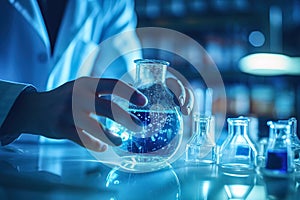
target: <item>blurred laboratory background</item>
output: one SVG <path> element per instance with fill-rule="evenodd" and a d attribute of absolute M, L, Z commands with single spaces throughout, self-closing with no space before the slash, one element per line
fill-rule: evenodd
<path fill-rule="evenodd" d="M 290 0 L 284 1 L 278 0 L 160 0 L 136 0 L 135 4 L 138 17 L 138 27 L 160 27 L 175 30 L 187 35 L 202 45 L 214 62 L 221 74 L 226 90 L 227 117 L 234 117 L 242 115 L 254 117 L 258 120 L 260 136 L 266 136 L 268 129 L 266 121 L 276 119 L 286 119 L 292 117 L 300 118 L 300 58 L 300 12 L 300 0 Z M 164 59 L 170 61 L 172 66 L 181 73 L 191 82 L 201 82 L 199 76 L 189 62 L 167 52 L 156 50 L 144 51 L 145 57 Z M 218 112 L 218 106 L 224 102 L 218 98 L 217 91 L 214 91 L 212 112 Z M 199 55 L 195 54 L 193 48 L 189 48 L 188 44 L 182 43 L 182 51 L 188 51 L 190 56 L 197 58 Z M 163 39 L 152 36 L 152 43 L 166 43 Z"/>

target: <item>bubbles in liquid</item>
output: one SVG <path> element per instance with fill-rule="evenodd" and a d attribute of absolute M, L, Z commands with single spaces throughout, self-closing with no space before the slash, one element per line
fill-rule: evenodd
<path fill-rule="evenodd" d="M 122 145 L 118 147 L 114 148 L 115 152 L 121 156 L 133 156 L 133 154 L 140 156 L 151 156 L 166 157 L 173 155 L 176 151 L 180 144 L 182 137 L 183 128 L 181 115 L 177 109 L 175 103 L 173 103 L 173 95 L 161 85 L 157 84 L 153 84 L 145 89 L 139 89 L 148 99 L 148 104 L 143 107 L 137 107 L 132 105 L 126 110 L 139 118 L 142 123 L 143 129 L 141 132 L 133 132 L 118 124 L 110 120 L 107 125 L 110 130 L 114 130 L 115 133 L 121 136 L 122 140 Z"/>
<path fill-rule="evenodd" d="M 181 124 L 175 111 L 169 112 L 149 111 L 142 110 L 144 111 L 138 110 L 128 110 L 137 116 L 143 123 L 143 131 L 139 132 L 133 132 L 128 130 L 120 125 L 113 123 L 113 126 L 118 126 L 118 128 L 111 128 L 119 131 L 117 132 L 122 138 L 123 142 L 120 148 L 125 151 L 135 153 L 148 153 L 156 151 L 164 148 L 174 139 L 177 134 L 180 134 Z"/>
<path fill-rule="evenodd" d="M 146 153 L 155 151 L 160 149 L 164 147 L 169 144 L 176 135 L 180 128 L 180 124 L 176 115 L 176 113 L 157 112 L 141 111 L 133 111 L 134 114 L 139 113 L 141 117 L 139 117 L 142 122 L 146 122 L 144 125 L 142 133 L 145 137 L 143 138 L 138 136 L 139 134 L 133 134 L 131 140 L 132 141 L 122 141 L 125 142 L 125 147 L 127 151 L 137 153 Z M 150 120 L 146 121 L 145 119 L 149 118 L 150 115 Z"/>

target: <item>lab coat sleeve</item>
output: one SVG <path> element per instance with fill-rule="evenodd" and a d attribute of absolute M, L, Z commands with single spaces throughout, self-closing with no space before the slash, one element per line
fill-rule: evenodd
<path fill-rule="evenodd" d="M 102 21 L 103 25 L 103 31 L 101 35 L 101 40 L 103 41 L 114 35 L 121 33 L 125 31 L 133 30 L 136 28 L 137 22 L 137 18 L 134 5 L 134 1 L 132 0 L 117 0 L 113 1 L 109 1 L 108 5 L 104 5 L 106 12 L 103 18 L 103 15 L 100 20 Z"/>
<path fill-rule="evenodd" d="M 33 86 L 26 84 L 12 82 L 4 81 L 0 80 L 0 124 L 0 128 L 13 105 L 20 93 L 26 90 L 27 91 L 35 91 L 35 89 Z"/>
<path fill-rule="evenodd" d="M 105 14 L 98 19 L 99 23 L 102 22 L 102 31 L 103 32 L 99 33 L 97 42 L 100 43 L 100 49 L 98 57 L 96 60 L 97 67 L 94 70 L 94 75 L 100 75 L 99 71 L 103 70 L 103 66 L 107 66 L 107 63 L 114 61 L 112 65 L 114 75 L 118 74 L 118 70 L 125 67 L 126 71 L 120 71 L 119 75 L 129 72 L 130 74 L 134 71 L 133 67 L 134 65 L 133 60 L 138 59 L 142 57 L 141 48 L 140 42 L 135 32 L 137 23 L 137 18 L 136 14 L 133 0 L 120 0 L 112 1 L 104 1 L 108 4 L 103 5 L 103 10 L 106 10 Z M 118 75 L 116 78 L 120 78 Z M 97 34 L 97 30 L 95 33 Z"/>

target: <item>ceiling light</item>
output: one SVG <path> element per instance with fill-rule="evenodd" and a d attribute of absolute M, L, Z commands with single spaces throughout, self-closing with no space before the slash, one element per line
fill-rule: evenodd
<path fill-rule="evenodd" d="M 244 57 L 240 60 L 239 65 L 240 70 L 243 72 L 256 75 L 269 76 L 279 75 L 290 74 L 300 74 L 300 58 L 293 58 L 282 54 L 266 53 L 255 53 L 257 54 L 252 54 Z"/>

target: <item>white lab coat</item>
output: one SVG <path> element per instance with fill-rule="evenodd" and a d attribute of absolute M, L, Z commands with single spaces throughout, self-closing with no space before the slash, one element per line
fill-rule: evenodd
<path fill-rule="evenodd" d="M 0 79 L 6 82 L 0 81 L 0 127 L 3 122 L 13 103 L 19 94 L 30 84 L 40 91 L 49 90 L 80 76 L 106 76 L 118 78 L 127 70 L 125 66 L 132 66 L 132 61 L 141 56 L 140 52 L 133 52 L 132 54 L 122 55 L 122 50 L 127 48 L 132 49 L 138 49 L 139 44 L 136 35 L 132 31 L 125 38 L 131 38 L 124 42 L 116 40 L 112 40 L 101 49 L 97 48 L 97 45 L 118 33 L 134 29 L 136 25 L 136 17 L 134 11 L 134 3 L 130 0 L 70 0 L 67 5 L 55 46 L 53 56 L 50 52 L 50 42 L 42 15 L 36 0 L 0 0 Z M 104 74 L 100 65 L 110 63 L 106 58 L 112 56 L 121 55 L 108 68 Z M 89 62 L 85 62 L 89 56 Z M 6 81 L 12 81 L 17 83 L 8 82 Z"/>

